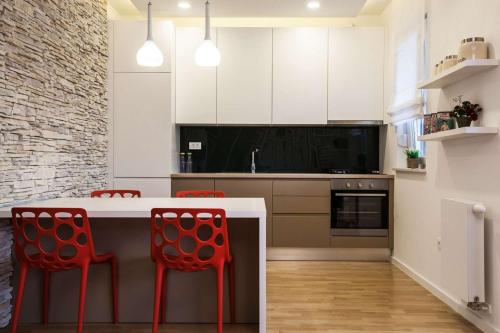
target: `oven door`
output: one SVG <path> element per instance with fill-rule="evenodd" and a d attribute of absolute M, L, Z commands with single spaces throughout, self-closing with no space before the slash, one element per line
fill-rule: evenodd
<path fill-rule="evenodd" d="M 332 235 L 355 236 L 388 236 L 388 191 L 354 191 L 338 190 L 332 192 L 331 219 Z"/>

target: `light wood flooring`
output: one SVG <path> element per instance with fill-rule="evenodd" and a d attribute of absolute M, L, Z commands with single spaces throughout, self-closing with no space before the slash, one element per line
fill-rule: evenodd
<path fill-rule="evenodd" d="M 357 333 L 364 332 L 417 333 L 481 332 L 461 317 L 398 269 L 387 263 L 319 262 L 268 262 L 268 305 L 267 309 L 268 333 Z M 139 324 L 108 325 L 86 324 L 85 333 L 150 333 L 151 325 Z M 160 333 L 216 333 L 215 325 L 177 325 L 171 324 L 160 327 Z M 73 325 L 52 325 L 47 327 L 37 326 L 20 326 L 19 333 L 72 333 L 76 330 Z M 254 325 L 224 325 L 224 333 L 256 333 L 259 329 Z M 0 329 L 0 333 L 9 331 Z"/>
<path fill-rule="evenodd" d="M 268 267 L 268 305 L 267 309 L 268 333 L 292 333 L 325 332 L 329 333 L 382 332 L 414 332 L 437 333 L 466 332 L 480 332 L 478 330 L 427 291 L 390 263 L 314 262 L 269 262 Z"/>

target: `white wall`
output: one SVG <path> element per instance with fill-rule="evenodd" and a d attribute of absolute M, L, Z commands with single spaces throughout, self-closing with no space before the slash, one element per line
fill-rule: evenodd
<path fill-rule="evenodd" d="M 427 175 L 397 174 L 395 186 L 395 260 L 405 266 L 437 292 L 447 284 L 441 278 L 441 259 L 436 240 L 440 235 L 440 198 L 451 196 L 471 199 L 483 202 L 487 206 L 486 221 L 486 274 L 487 302 L 492 305 L 492 314 L 482 313 L 478 318 L 460 304 L 453 307 L 486 332 L 500 332 L 500 178 L 498 174 L 500 163 L 500 136 L 495 136 L 440 143 L 431 141 L 427 146 Z M 431 66 L 446 55 L 456 54 L 461 37 L 483 36 L 492 43 L 493 58 L 500 56 L 500 0 L 426 0 L 430 21 L 430 60 Z M 443 90 L 430 91 L 430 112 L 450 110 L 449 101 L 452 97 L 463 94 L 465 98 L 481 104 L 485 110 L 481 120 L 485 126 L 500 126 L 500 67 L 477 75 Z M 395 148 L 394 127 L 388 127 L 384 168 L 387 173 L 402 159 L 402 154 Z M 397 28 L 398 18 L 414 1 L 394 0 L 384 13 L 389 29 L 389 34 Z M 388 60 L 386 74 L 386 91 L 389 96 L 392 89 L 392 78 L 391 61 Z M 386 95 L 386 109 L 391 98 Z M 393 47 L 388 46 L 388 57 Z"/>

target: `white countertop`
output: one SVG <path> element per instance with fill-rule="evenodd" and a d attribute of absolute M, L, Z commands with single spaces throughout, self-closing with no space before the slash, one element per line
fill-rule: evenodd
<path fill-rule="evenodd" d="M 58 198 L 54 199 L 36 201 L 15 205 L 22 207 L 46 207 L 69 208 L 84 208 L 87 212 L 89 217 L 100 218 L 150 218 L 152 208 L 220 208 L 225 210 L 228 218 L 266 218 L 266 210 L 265 203 L 263 198 Z M 0 218 L 10 218 L 12 205 L 5 207 L 0 207 Z"/>
<path fill-rule="evenodd" d="M 20 207 L 45 207 L 68 208 L 85 208 L 89 217 L 98 218 L 150 218 L 152 208 L 220 208 L 225 210 L 227 218 L 258 218 L 259 241 L 259 332 L 266 332 L 266 217 L 266 206 L 263 198 L 89 198 L 85 198 L 60 198 L 16 204 Z M 0 207 L 0 218 L 11 218 L 11 206 Z"/>
<path fill-rule="evenodd" d="M 179 178 L 228 178 L 239 179 L 237 178 L 246 179 L 248 178 L 253 179 L 393 179 L 395 175 L 381 174 L 342 174 L 312 173 L 256 173 L 254 174 L 250 173 L 176 173 L 171 175 L 172 179 Z"/>

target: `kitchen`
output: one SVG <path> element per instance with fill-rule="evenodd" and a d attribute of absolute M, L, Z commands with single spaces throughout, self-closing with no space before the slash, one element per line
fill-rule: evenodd
<path fill-rule="evenodd" d="M 500 83 L 495 47 L 500 41 L 500 30 L 494 14 L 500 7 L 495 0 L 467 1 L 340 0 L 318 1 L 228 1 L 118 0 L 66 3 L 4 0 L 0 5 L 0 235 L 2 273 L 0 277 L 0 326 L 19 332 L 79 331 L 98 332 L 119 331 L 300 332 L 418 331 L 423 332 L 498 332 L 500 325 L 498 281 L 498 183 L 490 166 L 497 165 L 499 109 L 495 93 Z M 17 249 L 34 241 L 44 254 L 44 245 L 22 229 L 20 246 L 11 208 L 85 208 L 97 252 L 112 254 L 110 265 L 91 265 L 85 303 L 78 308 L 80 270 L 62 265 L 68 272 L 53 274 L 50 292 L 37 264 L 31 262 L 22 303 L 17 311 L 22 258 L 31 256 Z M 194 240 L 197 253 L 204 243 L 214 249 L 231 245 L 219 276 L 202 264 L 207 253 L 189 256 L 177 234 Z M 212 226 L 199 235 L 186 226 L 181 209 L 210 209 L 215 221 L 227 219 L 227 231 Z M 164 209 L 156 223 L 172 226 L 172 214 L 178 216 L 173 235 L 155 230 L 151 209 Z M 98 190 L 110 190 L 133 198 L 98 198 Z M 195 223 L 208 223 L 191 211 Z M 33 224 L 20 212 L 19 223 Z M 185 261 L 172 264 L 181 251 Z M 40 235 L 47 233 L 40 218 Z"/>

